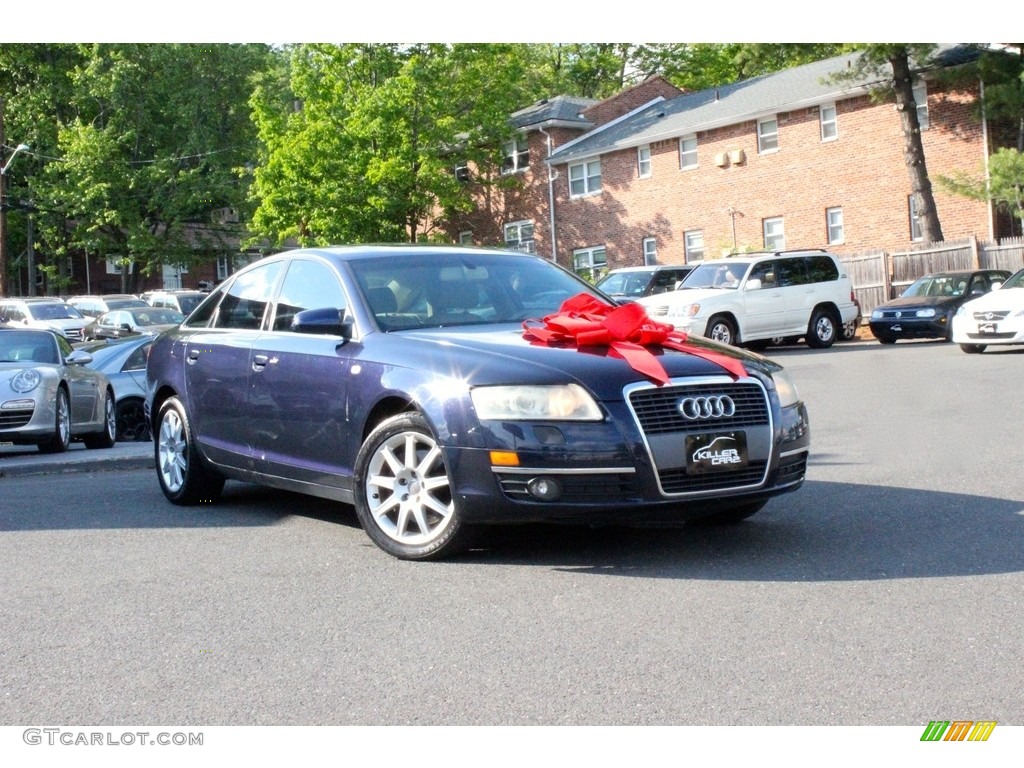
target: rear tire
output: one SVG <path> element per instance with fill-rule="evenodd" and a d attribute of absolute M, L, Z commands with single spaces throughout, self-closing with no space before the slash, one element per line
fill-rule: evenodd
<path fill-rule="evenodd" d="M 136 398 L 128 398 L 117 404 L 116 411 L 117 428 L 116 432 L 118 441 L 152 441 L 152 434 L 151 427 L 145 415 L 143 400 Z"/>
<path fill-rule="evenodd" d="M 819 349 L 831 347 L 837 338 L 837 329 L 839 325 L 836 318 L 831 311 L 823 309 L 816 309 L 812 314 L 808 327 L 806 339 L 808 345 L 812 348 Z"/>
<path fill-rule="evenodd" d="M 206 466 L 196 447 L 188 417 L 182 404 L 176 397 L 171 397 L 160 406 L 157 422 L 158 429 L 154 446 L 157 474 L 161 489 L 168 500 L 179 505 L 190 505 L 213 502 L 220 496 L 225 480 L 223 476 Z"/>

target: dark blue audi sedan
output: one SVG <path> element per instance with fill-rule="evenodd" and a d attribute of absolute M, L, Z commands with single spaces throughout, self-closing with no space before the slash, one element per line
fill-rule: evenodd
<path fill-rule="evenodd" d="M 153 427 L 159 485 L 171 503 L 192 505 L 216 500 L 227 478 L 261 484 L 353 504 L 363 529 L 380 548 L 401 559 L 422 560 L 444 557 L 464 548 L 475 525 L 531 521 L 622 522 L 685 521 L 735 522 L 756 513 L 774 495 L 798 489 L 804 479 L 810 440 L 806 409 L 782 367 L 758 355 L 684 334 L 648 318 L 640 305 L 620 306 L 580 278 L 542 258 L 520 253 L 455 247 L 398 245 L 301 249 L 267 257 L 234 274 L 205 299 L 179 326 L 159 336 L 148 357 L 146 407 Z"/>

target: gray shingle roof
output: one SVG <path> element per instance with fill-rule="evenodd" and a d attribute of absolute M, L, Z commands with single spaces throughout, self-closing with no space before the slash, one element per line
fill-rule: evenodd
<path fill-rule="evenodd" d="M 712 129 L 803 107 L 818 105 L 865 92 L 867 87 L 877 81 L 877 77 L 869 76 L 850 82 L 834 83 L 829 80 L 830 75 L 846 70 L 859 54 L 848 54 L 719 87 L 660 101 L 606 125 L 575 142 L 555 150 L 549 162 L 557 164 L 666 139 L 682 137 L 699 131 Z M 962 63 L 977 55 L 977 49 L 969 46 L 940 46 L 939 63 L 944 66 Z"/>
<path fill-rule="evenodd" d="M 580 128 L 585 129 L 592 127 L 592 123 L 584 119 L 580 115 L 585 109 L 598 103 L 598 100 L 563 95 L 548 99 L 544 99 L 516 112 L 511 115 L 511 122 L 517 128 L 524 128 L 528 126 L 538 125 L 554 121 L 565 124 L 573 123 L 578 124 Z"/>

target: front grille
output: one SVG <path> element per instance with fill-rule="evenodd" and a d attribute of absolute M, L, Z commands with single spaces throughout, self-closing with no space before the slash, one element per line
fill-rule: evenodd
<path fill-rule="evenodd" d="M 981 322 L 992 321 L 1000 321 L 1005 319 L 1010 313 L 1009 309 L 1006 311 L 992 311 L 974 312 L 973 315 L 974 320 Z"/>
<path fill-rule="evenodd" d="M 84 341 L 84 328 L 69 328 L 64 330 L 64 334 L 67 339 L 74 341 Z"/>
<path fill-rule="evenodd" d="M 0 429 L 14 429 L 22 427 L 29 423 L 32 417 L 34 409 L 30 408 L 29 409 L 9 410 L 0 410 Z"/>
<path fill-rule="evenodd" d="M 768 425 L 769 421 L 768 405 L 761 387 L 753 383 L 737 383 L 728 385 L 714 384 L 687 387 L 675 386 L 639 390 L 630 394 L 630 402 L 635 412 L 641 428 L 647 435 L 688 431 Z M 689 397 L 708 397 L 726 394 L 734 401 L 736 410 L 734 416 L 693 421 L 684 418 L 679 408 L 680 400 Z"/>
<path fill-rule="evenodd" d="M 614 503 L 638 499 L 637 479 L 634 473 L 601 473 L 581 471 L 580 475 L 564 474 L 550 475 L 561 484 L 563 491 L 557 502 L 562 503 Z M 496 476 L 504 493 L 510 498 L 523 501 L 538 501 L 528 493 L 526 486 L 531 479 L 545 475 L 544 471 L 540 469 L 534 474 L 496 472 Z"/>
<path fill-rule="evenodd" d="M 766 462 L 750 462 L 743 470 L 688 475 L 685 468 L 661 471 L 659 474 L 662 487 L 666 493 L 688 493 L 724 490 L 740 486 L 756 485 L 762 482 L 767 466 Z"/>

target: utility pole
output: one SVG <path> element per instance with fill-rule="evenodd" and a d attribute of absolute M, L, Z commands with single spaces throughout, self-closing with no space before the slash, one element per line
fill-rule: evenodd
<path fill-rule="evenodd" d="M 7 297 L 7 268 L 8 264 L 7 241 L 6 190 L 5 175 L 0 173 L 0 297 Z M 4 100 L 0 94 L 0 168 L 4 167 L 6 160 L 3 148 L 5 144 L 4 119 Z"/>

